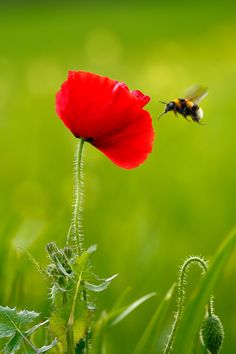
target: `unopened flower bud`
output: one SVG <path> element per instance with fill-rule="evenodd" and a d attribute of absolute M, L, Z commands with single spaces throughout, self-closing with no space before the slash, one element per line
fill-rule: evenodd
<path fill-rule="evenodd" d="M 56 244 L 53 242 L 51 242 L 46 245 L 46 249 L 48 253 L 51 258 L 55 255 L 54 254 L 58 252 L 58 248 Z"/>
<path fill-rule="evenodd" d="M 63 251 L 66 257 L 70 260 L 71 259 L 73 255 L 72 250 L 70 247 L 64 247 Z"/>
<path fill-rule="evenodd" d="M 203 345 L 205 346 L 209 353 L 214 354 L 218 354 L 221 348 L 224 338 L 224 330 L 220 320 L 216 315 L 212 315 L 210 316 L 209 316 L 203 321 L 201 331 L 201 337 Z"/>

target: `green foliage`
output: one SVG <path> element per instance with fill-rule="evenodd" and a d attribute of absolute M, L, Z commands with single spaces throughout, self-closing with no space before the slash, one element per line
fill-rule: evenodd
<path fill-rule="evenodd" d="M 88 280 L 96 277 L 91 273 L 89 260 L 90 254 L 96 250 L 96 246 L 91 246 L 88 250 L 84 252 L 78 257 L 69 246 L 59 250 L 55 242 L 50 242 L 47 246 L 49 257 L 52 263 L 48 265 L 46 272 L 52 283 L 51 294 L 53 305 L 53 311 L 50 320 L 50 327 L 52 332 L 56 335 L 59 340 L 64 352 L 70 353 L 74 351 L 75 346 L 87 336 L 91 323 L 94 305 L 89 303 L 89 299 L 87 291 L 99 292 L 105 290 L 115 277 L 115 276 L 105 279 L 101 283 L 97 285 L 90 282 Z"/>
<path fill-rule="evenodd" d="M 17 312 L 15 308 L 4 307 L 0 306 L 0 338 L 9 338 L 8 342 L 4 346 L 3 350 L 5 354 L 15 353 L 21 349 L 24 344 L 24 353 L 42 353 L 46 352 L 50 349 L 56 345 L 57 341 L 55 340 L 49 345 L 38 348 L 31 342 L 30 337 L 31 334 L 43 325 L 45 325 L 48 321 L 41 323 L 31 327 L 32 324 L 39 315 L 39 314 L 33 311 L 29 311 L 25 310 Z"/>
<path fill-rule="evenodd" d="M 22 336 L 18 333 L 16 333 L 6 344 L 3 350 L 5 354 L 11 353 L 15 353 L 19 350 L 20 350 L 21 345 L 23 340 Z"/>
<path fill-rule="evenodd" d="M 176 285 L 175 282 L 171 287 L 166 294 L 164 298 L 157 308 L 154 314 L 143 333 L 138 343 L 134 352 L 134 354 L 145 354 L 149 353 L 150 354 L 154 353 L 156 349 L 155 346 L 160 335 L 160 329 L 163 324 L 169 308 L 170 302 L 173 296 Z"/>
<path fill-rule="evenodd" d="M 50 327 L 52 331 L 58 338 L 62 344 L 62 345 L 65 350 L 67 345 L 66 342 L 67 340 L 68 324 L 71 312 L 71 308 L 73 300 L 69 295 L 67 298 L 67 302 L 63 307 L 63 305 L 55 307 L 55 308 L 50 319 Z M 74 343 L 78 343 L 84 336 L 89 323 L 89 315 L 88 311 L 84 305 L 80 300 L 76 299 L 77 301 L 76 305 L 76 309 L 73 315 L 73 333 Z"/>
<path fill-rule="evenodd" d="M 100 319 L 97 322 L 94 327 L 93 331 L 92 354 L 105 354 L 106 351 L 105 346 L 105 338 L 108 331 L 113 327 L 122 321 L 132 312 L 142 304 L 157 294 L 151 293 L 142 297 L 130 304 L 121 308 L 112 310 L 108 313 L 104 311 L 101 315 Z"/>
<path fill-rule="evenodd" d="M 205 306 L 208 302 L 213 291 L 215 285 L 222 271 L 234 249 L 236 245 L 236 229 L 234 229 L 222 244 L 206 274 L 200 283 L 196 292 L 187 305 L 182 317 L 176 336 L 174 348 L 174 353 L 189 353 L 192 351 L 195 341 L 197 335 L 198 335 L 202 320 L 203 319 Z"/>
<path fill-rule="evenodd" d="M 1 305 L 0 310 L 0 337 L 10 337 L 16 334 L 17 331 L 25 331 L 28 326 L 39 316 L 39 314 L 33 311 L 28 311 L 26 310 L 18 312 L 17 312 L 16 308 L 12 309 L 8 307 L 2 307 Z"/>
<path fill-rule="evenodd" d="M 112 280 L 116 278 L 118 274 L 116 274 L 109 278 L 105 279 L 103 279 L 103 281 L 99 284 L 91 284 L 88 282 L 85 283 L 85 285 L 86 289 L 87 289 L 94 292 L 99 292 L 103 291 L 108 288 L 108 287 L 112 281 Z"/>
<path fill-rule="evenodd" d="M 88 308 L 84 293 L 84 274 L 86 275 L 89 257 L 90 253 L 95 249 L 91 249 L 82 253 L 81 256 L 74 257 L 72 252 L 67 248 L 59 250 L 55 243 L 51 243 L 47 245 L 47 249 L 49 256 L 53 263 L 47 267 L 48 274 L 52 281 L 52 290 L 53 312 L 50 321 L 50 327 L 52 331 L 59 339 L 64 349 L 64 352 L 69 352 L 67 347 L 70 335 L 72 343 L 78 343 L 85 335 L 89 324 L 90 312 Z"/>
<path fill-rule="evenodd" d="M 122 308 L 115 310 L 110 313 L 109 314 L 106 323 L 106 330 L 109 330 L 120 322 L 124 320 L 127 316 L 142 304 L 154 296 L 156 296 L 156 293 L 150 293 L 140 298 L 129 305 L 125 306 Z"/>

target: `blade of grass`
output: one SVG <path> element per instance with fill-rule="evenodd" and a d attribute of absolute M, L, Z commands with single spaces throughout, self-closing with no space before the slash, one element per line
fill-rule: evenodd
<path fill-rule="evenodd" d="M 159 334 L 159 330 L 162 323 L 165 318 L 167 312 L 169 307 L 170 301 L 172 298 L 176 286 L 175 282 L 171 287 L 166 294 L 164 298 L 157 308 L 149 323 L 139 341 L 133 353 L 134 354 L 143 354 L 152 353 L 154 349 L 155 344 L 157 341 Z"/>
<path fill-rule="evenodd" d="M 131 304 L 114 312 L 110 314 L 107 323 L 107 329 L 109 329 L 116 325 L 124 319 L 132 312 L 142 304 L 154 296 L 156 296 L 156 293 L 153 292 L 142 297 L 135 301 Z"/>
<path fill-rule="evenodd" d="M 101 317 L 95 325 L 94 330 L 94 336 L 91 350 L 91 354 L 104 354 L 105 350 L 105 338 L 108 331 L 123 320 L 142 304 L 157 294 L 155 293 L 151 293 L 142 297 L 130 304 L 118 309 L 114 309 L 109 313 L 103 312 Z"/>
<path fill-rule="evenodd" d="M 111 309 L 111 313 L 112 312 L 118 309 L 122 306 L 125 299 L 127 295 L 131 290 L 131 287 L 128 286 L 121 294 L 118 299 L 114 302 L 114 304 Z"/>
<path fill-rule="evenodd" d="M 198 290 L 188 304 L 185 310 L 176 335 L 174 347 L 174 353 L 191 353 L 193 349 L 193 345 L 195 337 L 199 330 L 204 314 L 205 306 L 209 299 L 214 289 L 216 283 L 236 244 L 236 227 L 230 233 L 223 243 L 220 247 L 214 258 L 212 263 L 207 273 L 201 281 Z"/>

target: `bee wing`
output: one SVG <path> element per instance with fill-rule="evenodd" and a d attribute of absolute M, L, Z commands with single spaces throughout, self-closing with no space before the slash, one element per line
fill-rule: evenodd
<path fill-rule="evenodd" d="M 196 85 L 188 89 L 185 97 L 189 100 L 193 102 L 194 103 L 198 104 L 201 100 L 207 96 L 208 92 L 208 88 L 200 85 Z"/>

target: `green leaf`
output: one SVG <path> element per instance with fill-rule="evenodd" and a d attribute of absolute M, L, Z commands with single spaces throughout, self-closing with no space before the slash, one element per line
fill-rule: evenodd
<path fill-rule="evenodd" d="M 66 347 L 66 341 L 67 327 L 71 309 L 71 301 L 66 306 L 57 308 L 52 315 L 50 322 L 50 327 L 55 336 L 61 341 L 64 347 Z M 76 311 L 74 315 L 75 321 L 74 319 L 73 331 L 74 339 L 75 343 L 78 343 L 80 339 L 84 336 L 88 323 L 88 313 L 86 308 L 82 302 L 78 301 L 76 305 Z"/>
<path fill-rule="evenodd" d="M 113 327 L 123 320 L 124 319 L 132 312 L 143 303 L 151 298 L 151 297 L 156 296 L 156 293 L 153 292 L 153 293 L 148 294 L 140 298 L 131 304 L 115 311 L 113 311 L 110 315 L 109 313 L 107 324 L 107 330 Z"/>
<path fill-rule="evenodd" d="M 39 315 L 39 314 L 33 311 L 29 311 L 25 310 L 17 312 L 15 308 L 3 307 L 0 306 L 0 338 L 11 338 L 5 345 L 3 350 L 5 354 L 13 354 L 17 352 L 21 349 L 21 346 L 24 341 L 25 347 L 24 353 L 30 354 L 31 353 L 43 353 L 47 351 L 57 344 L 57 340 L 55 340 L 49 345 L 38 349 L 31 343 L 30 339 L 30 335 L 39 328 L 44 325 L 48 323 L 48 320 L 45 321 L 36 325 L 31 328 L 29 328 L 32 323 Z"/>
<path fill-rule="evenodd" d="M 149 323 L 143 333 L 134 351 L 134 354 L 144 354 L 151 353 L 155 350 L 153 350 L 155 344 L 156 344 L 158 337 L 160 334 L 159 330 L 162 323 L 166 316 L 169 307 L 170 301 L 172 298 L 176 286 L 175 282 L 168 291 L 165 296 L 163 300 L 157 308 Z"/>
<path fill-rule="evenodd" d="M 151 293 L 144 296 L 132 303 L 119 309 L 115 309 L 109 313 L 103 312 L 100 318 L 94 327 L 93 341 L 92 345 L 91 354 L 105 354 L 105 337 L 107 332 L 113 327 L 124 319 L 144 302 L 156 295 L 156 293 Z"/>
<path fill-rule="evenodd" d="M 20 334 L 18 333 L 16 333 L 6 344 L 4 348 L 4 354 L 8 354 L 15 353 L 19 350 L 22 342 L 22 338 Z"/>
<path fill-rule="evenodd" d="M 44 353 L 45 353 L 51 349 L 55 346 L 56 346 L 58 342 L 57 339 L 54 339 L 52 343 L 46 346 L 44 346 L 40 348 L 37 350 L 37 354 Z"/>
<path fill-rule="evenodd" d="M 24 333 L 28 334 L 26 335 L 31 335 L 33 332 L 37 330 L 41 327 L 49 323 L 49 320 L 48 319 L 46 320 L 45 321 L 38 324 L 34 326 Z"/>
<path fill-rule="evenodd" d="M 124 290 L 118 298 L 114 303 L 111 309 L 111 312 L 120 308 L 124 302 L 125 299 L 128 293 L 131 291 L 131 287 L 129 285 L 128 287 L 124 289 Z"/>
<path fill-rule="evenodd" d="M 184 312 L 176 335 L 174 347 L 174 353 L 191 353 L 193 349 L 193 346 L 195 338 L 198 333 L 200 326 L 204 316 L 205 306 L 209 300 L 210 297 L 213 292 L 216 283 L 233 250 L 236 245 L 236 227 L 229 235 L 225 240 L 219 249 L 208 271 L 204 277 L 201 281 L 197 291 L 189 302 Z"/>
<path fill-rule="evenodd" d="M 27 326 L 33 322 L 35 318 L 36 318 L 40 315 L 39 314 L 33 311 L 29 311 L 25 310 L 18 312 L 17 312 L 15 308 L 4 307 L 0 306 L 0 338 L 9 337 L 14 336 L 17 332 L 21 332 L 27 329 Z"/>
<path fill-rule="evenodd" d="M 87 249 L 87 253 L 90 254 L 94 253 L 97 249 L 97 246 L 98 245 L 94 244 L 92 245 Z"/>
<path fill-rule="evenodd" d="M 69 280 L 70 284 L 66 293 L 59 292 L 55 293 L 54 298 L 54 310 L 52 316 L 50 320 L 50 327 L 55 336 L 60 340 L 62 344 L 65 352 L 66 351 L 67 335 L 73 336 L 74 343 L 78 343 L 80 339 L 84 337 L 86 330 L 88 326 L 89 316 L 89 310 L 88 310 L 85 302 L 80 298 L 83 297 L 82 290 L 84 289 L 81 285 L 83 272 L 85 271 L 87 266 L 90 253 L 94 252 L 95 247 L 89 247 L 91 248 L 84 252 L 77 258 L 72 266 L 73 272 Z"/>
<path fill-rule="evenodd" d="M 91 291 L 95 292 L 99 292 L 103 291 L 108 288 L 108 287 L 112 281 L 112 280 L 118 276 L 118 274 L 116 274 L 111 277 L 106 279 L 101 283 L 97 285 L 86 282 L 85 285 L 86 288 Z"/>
<path fill-rule="evenodd" d="M 85 251 L 79 256 L 77 258 L 72 266 L 73 272 L 79 274 L 84 271 L 84 269 L 89 259 L 89 255 L 93 252 L 94 252 L 94 249 L 92 245 L 87 251 Z"/>

